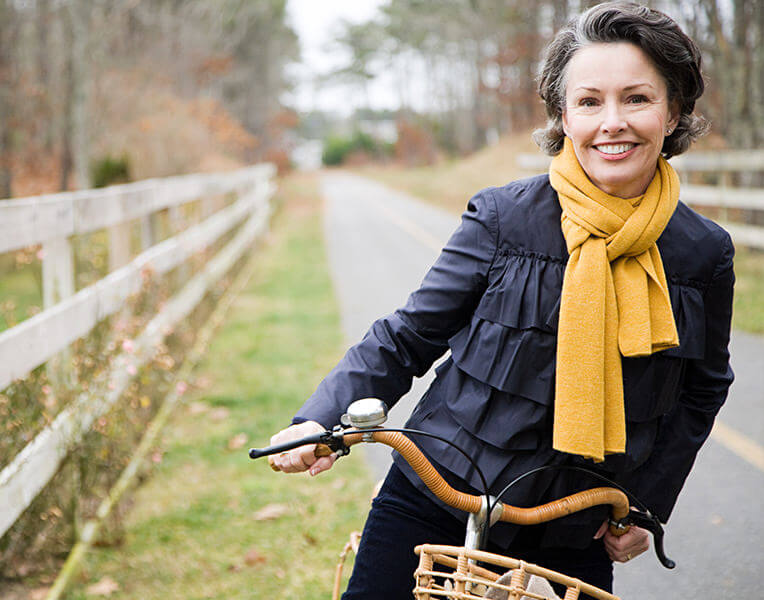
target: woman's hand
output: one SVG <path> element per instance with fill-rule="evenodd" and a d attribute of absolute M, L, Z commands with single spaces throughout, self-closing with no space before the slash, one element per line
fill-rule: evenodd
<path fill-rule="evenodd" d="M 318 458 L 314 454 L 317 444 L 308 444 L 280 454 L 269 457 L 269 462 L 285 473 L 294 473 L 309 470 L 310 475 L 314 476 L 323 471 L 330 469 L 337 458 L 334 454 Z M 307 421 L 302 423 L 290 426 L 271 437 L 270 444 L 273 445 L 287 442 L 325 431 L 325 427 L 314 421 Z"/>
<path fill-rule="evenodd" d="M 593 539 L 599 539 L 604 537 L 603 541 L 607 552 L 611 560 L 618 562 L 627 562 L 650 548 L 649 531 L 632 525 L 627 532 L 621 536 L 616 536 L 610 533 L 607 520 L 601 526 L 595 535 Z"/>

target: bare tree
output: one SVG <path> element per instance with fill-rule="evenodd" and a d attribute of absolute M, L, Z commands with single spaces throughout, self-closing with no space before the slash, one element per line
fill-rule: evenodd
<path fill-rule="evenodd" d="M 15 8 L 10 0 L 0 0 L 0 198 L 7 198 L 12 196 L 11 150 L 13 119 L 13 93 L 15 76 L 14 51 L 17 28 Z"/>

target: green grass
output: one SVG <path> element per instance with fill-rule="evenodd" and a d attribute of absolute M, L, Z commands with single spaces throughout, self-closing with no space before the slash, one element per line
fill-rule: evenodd
<path fill-rule="evenodd" d="M 739 247 L 736 251 L 735 264 L 736 281 L 733 320 L 733 326 L 746 331 L 764 334 L 764 253 Z"/>
<path fill-rule="evenodd" d="M 37 313 L 42 307 L 41 277 L 39 264 L 7 267 L 9 261 L 5 260 L 0 267 L 0 331 L 7 329 Z"/>
<path fill-rule="evenodd" d="M 320 204 L 313 179 L 302 177 L 284 181 L 280 195 L 286 201 L 264 246 L 258 251 L 259 271 L 234 305 L 196 373 L 206 389 L 194 391 L 177 411 L 163 438 L 161 459 L 148 480 L 134 495 L 122 546 L 92 550 L 79 581 L 69 594 L 70 599 L 86 598 L 86 588 L 106 575 L 119 584 L 118 598 L 162 599 L 241 598 L 317 599 L 330 597 L 336 558 L 352 530 L 361 528 L 372 486 L 357 451 L 326 473 L 318 476 L 273 474 L 266 462 L 252 462 L 246 455 L 247 446 L 267 444 L 271 434 L 287 425 L 292 415 L 340 356 L 342 345 L 338 313 L 328 275 L 320 224 Z M 272 520 L 255 521 L 252 514 L 273 502 L 290 506 L 288 515 Z M 229 450 L 228 440 L 242 432 L 249 440 L 243 448 Z"/>

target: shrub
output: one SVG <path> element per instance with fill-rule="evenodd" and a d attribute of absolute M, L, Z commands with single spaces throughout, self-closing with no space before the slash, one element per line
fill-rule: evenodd
<path fill-rule="evenodd" d="M 118 157 L 107 156 L 94 162 L 91 167 L 91 179 L 93 187 L 97 188 L 119 183 L 125 183 L 131 181 L 129 158 L 125 155 Z"/>
<path fill-rule="evenodd" d="M 323 165 L 333 166 L 345 164 L 352 155 L 357 160 L 358 156 L 363 155 L 371 159 L 379 159 L 391 154 L 391 145 L 378 141 L 370 135 L 360 131 L 355 131 L 351 137 L 339 136 L 331 136 L 326 139 L 322 156 Z"/>

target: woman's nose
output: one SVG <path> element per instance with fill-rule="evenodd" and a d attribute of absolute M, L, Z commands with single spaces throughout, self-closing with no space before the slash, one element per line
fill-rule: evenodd
<path fill-rule="evenodd" d="M 619 103 L 607 103 L 603 112 L 603 119 L 601 123 L 601 131 L 608 133 L 616 133 L 625 130 L 627 126 L 623 108 Z"/>

